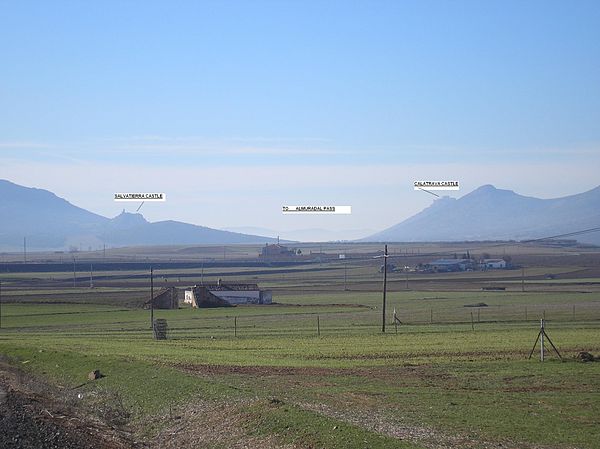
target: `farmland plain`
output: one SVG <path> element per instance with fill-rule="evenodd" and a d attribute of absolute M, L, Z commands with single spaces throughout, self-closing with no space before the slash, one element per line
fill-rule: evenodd
<path fill-rule="evenodd" d="M 95 272 L 91 289 L 85 272 L 74 278 L 70 272 L 2 272 L 2 323 L 0 343 L 3 371 L 19 370 L 13 387 L 26 389 L 30 378 L 44 384 L 76 409 L 85 410 L 123 432 L 124 447 L 281 447 L 344 448 L 433 447 L 600 448 L 600 363 L 580 363 L 580 351 L 600 355 L 600 286 L 597 281 L 600 256 L 591 248 L 579 259 L 567 250 L 541 247 L 512 256 L 517 264 L 521 256 L 526 269 L 463 273 L 389 273 L 385 334 L 382 330 L 381 272 L 371 259 L 309 263 L 287 267 L 214 267 L 166 268 L 155 273 L 155 289 L 167 285 L 186 286 L 215 280 L 253 282 L 273 291 L 274 305 L 211 309 L 155 310 L 155 317 L 167 319 L 170 337 L 165 341 L 152 340 L 149 311 L 139 307 L 149 294 L 147 270 L 107 270 Z M 542 316 L 562 360 L 549 347 L 544 364 L 539 361 L 539 345 L 529 359 Z M 105 377 L 87 382 L 88 372 L 98 368 Z M 481 291 L 489 285 L 503 285 L 504 291 Z M 393 325 L 394 309 L 402 324 Z"/>

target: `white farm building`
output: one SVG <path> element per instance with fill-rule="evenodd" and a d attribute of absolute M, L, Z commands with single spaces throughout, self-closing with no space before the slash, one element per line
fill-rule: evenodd
<path fill-rule="evenodd" d="M 197 286 L 185 291 L 185 296 L 184 303 L 189 304 L 194 308 L 213 307 L 224 307 L 241 304 L 272 304 L 272 294 L 270 290 L 260 290 L 256 284 L 226 284 L 219 282 L 220 283 Z"/>
<path fill-rule="evenodd" d="M 483 259 L 480 264 L 482 269 L 505 269 L 506 267 L 506 261 L 502 259 Z"/>

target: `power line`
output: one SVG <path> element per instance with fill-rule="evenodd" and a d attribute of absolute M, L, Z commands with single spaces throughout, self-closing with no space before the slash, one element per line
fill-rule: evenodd
<path fill-rule="evenodd" d="M 510 245 L 519 245 L 542 241 L 558 238 L 580 235 L 596 232 L 600 232 L 600 227 L 595 227 L 582 230 L 561 234 L 526 240 L 514 241 L 509 241 L 481 246 L 471 247 L 467 250 L 476 250 L 485 249 Z M 457 251 L 463 251 L 459 249 L 454 251 L 441 251 L 426 253 L 412 254 L 392 255 L 386 256 L 390 258 L 396 258 L 425 257 L 447 255 Z M 371 260 L 373 257 L 365 257 L 363 258 L 351 258 L 350 260 L 356 261 L 363 260 Z M 441 243 L 456 243 L 454 242 L 438 242 Z M 407 242 L 397 242 L 400 243 L 409 243 Z"/>
<path fill-rule="evenodd" d="M 568 233 L 545 237 L 540 238 L 521 241 L 521 243 L 527 243 L 539 241 L 552 239 L 557 238 L 573 236 L 586 234 L 600 231 L 600 227 L 596 227 L 594 228 L 590 228 L 583 230 Z"/>
<path fill-rule="evenodd" d="M 387 268 L 388 248 L 387 243 L 384 248 L 384 266 L 383 275 L 384 273 L 383 282 L 383 290 L 382 313 L 382 333 L 385 333 L 386 306 L 386 301 L 387 279 Z"/>

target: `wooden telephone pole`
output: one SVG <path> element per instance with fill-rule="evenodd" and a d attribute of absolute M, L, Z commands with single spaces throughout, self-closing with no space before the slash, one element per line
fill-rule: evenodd
<path fill-rule="evenodd" d="M 384 248 L 384 254 L 383 258 L 384 262 L 384 267 L 383 290 L 383 296 L 382 317 L 382 333 L 385 333 L 386 306 L 386 301 L 387 279 L 387 268 L 388 250 L 387 243 Z"/>
<path fill-rule="evenodd" d="M 154 314 L 153 289 L 153 267 L 150 267 L 150 271 L 151 291 L 151 296 L 150 300 L 151 314 L 151 329 L 153 329 L 154 318 Z"/>

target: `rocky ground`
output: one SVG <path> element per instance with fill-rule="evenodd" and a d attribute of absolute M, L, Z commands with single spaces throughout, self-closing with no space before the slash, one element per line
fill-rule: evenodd
<path fill-rule="evenodd" d="M 9 449 L 120 449 L 137 447 L 133 442 L 120 432 L 105 425 L 85 417 L 66 404 L 56 400 L 55 396 L 49 391 L 47 395 L 32 390 L 28 385 L 23 385 L 18 381 L 13 372 L 0 370 L 0 448 Z"/>

